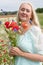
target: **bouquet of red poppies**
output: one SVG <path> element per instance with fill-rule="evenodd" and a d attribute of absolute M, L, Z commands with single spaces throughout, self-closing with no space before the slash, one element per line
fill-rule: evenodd
<path fill-rule="evenodd" d="M 8 49 L 10 50 L 11 47 L 13 46 L 13 47 L 16 46 L 17 42 L 18 34 L 18 32 L 20 28 L 18 24 L 16 23 L 18 22 L 12 21 L 13 22 L 8 21 L 6 23 L 5 21 L 4 27 L 6 32 L 7 32 L 9 40 L 11 44 L 9 45 L 12 46 Z M 14 57 L 13 57 L 14 59 L 16 58 Z"/>
<path fill-rule="evenodd" d="M 5 30 L 8 34 L 9 38 L 11 42 L 12 47 L 13 46 L 16 46 L 17 40 L 18 35 L 17 37 L 18 33 L 19 31 L 20 33 L 23 32 L 23 29 L 27 28 L 27 23 L 25 22 L 19 22 L 19 24 L 13 20 L 12 21 L 12 22 L 7 21 L 6 23 L 5 21 Z"/>
<path fill-rule="evenodd" d="M 17 41 L 17 37 L 19 29 L 19 24 L 18 26 L 17 22 L 13 21 L 11 22 L 7 21 L 6 23 L 5 21 L 5 30 L 7 33 L 12 46 L 16 46 Z"/>

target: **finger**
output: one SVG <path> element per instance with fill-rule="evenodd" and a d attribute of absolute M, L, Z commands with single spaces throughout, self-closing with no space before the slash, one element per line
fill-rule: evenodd
<path fill-rule="evenodd" d="M 10 52 L 13 52 L 15 50 L 12 48 L 11 47 Z"/>
<path fill-rule="evenodd" d="M 16 50 L 15 52 L 14 49 L 12 49 L 12 51 L 11 49 L 9 53 L 12 54 L 17 54 Z"/>
<path fill-rule="evenodd" d="M 13 53 L 9 53 L 14 56 L 14 55 L 18 55 L 17 54 L 16 52 Z"/>
<path fill-rule="evenodd" d="M 16 47 L 11 48 L 15 51 L 17 51 L 19 49 Z"/>

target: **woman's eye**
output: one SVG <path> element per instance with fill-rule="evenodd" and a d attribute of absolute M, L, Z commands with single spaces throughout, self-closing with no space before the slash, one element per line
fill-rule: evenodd
<path fill-rule="evenodd" d="M 26 9 L 27 12 L 30 12 L 30 10 Z"/>
<path fill-rule="evenodd" d="M 24 7 L 23 9 L 22 7 L 21 11 L 25 11 Z"/>
<path fill-rule="evenodd" d="M 22 8 L 21 11 L 31 12 L 30 11 L 29 9 Z"/>

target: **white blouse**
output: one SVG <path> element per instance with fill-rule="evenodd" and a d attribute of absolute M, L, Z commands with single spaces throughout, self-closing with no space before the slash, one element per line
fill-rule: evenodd
<path fill-rule="evenodd" d="M 19 36 L 17 40 L 17 46 L 22 50 L 29 53 L 38 54 L 42 54 L 43 56 L 43 35 L 40 28 L 34 25 L 25 33 L 26 34 L 20 35 Z M 15 59 L 15 65 L 42 65 L 42 62 L 37 62 L 39 61 L 35 62 L 37 61 L 33 61 L 29 59 L 27 59 L 25 58 L 20 56 L 16 56 Z"/>

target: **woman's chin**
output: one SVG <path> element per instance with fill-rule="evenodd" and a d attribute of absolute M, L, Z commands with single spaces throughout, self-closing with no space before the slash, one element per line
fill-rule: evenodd
<path fill-rule="evenodd" d="M 21 19 L 21 21 L 28 21 L 25 19 Z"/>
<path fill-rule="evenodd" d="M 26 21 L 26 18 L 21 17 L 20 20 L 22 21 Z"/>

